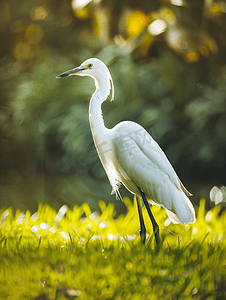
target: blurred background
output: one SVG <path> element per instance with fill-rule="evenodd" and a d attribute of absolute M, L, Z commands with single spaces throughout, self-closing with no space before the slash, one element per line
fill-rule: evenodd
<path fill-rule="evenodd" d="M 1 1 L 0 8 L 0 164 L 0 208 L 11 206 L 16 209 L 36 211 L 39 202 L 48 203 L 56 209 L 66 203 L 70 208 L 75 204 L 88 203 L 93 211 L 98 209 L 98 199 L 114 203 L 118 212 L 122 212 L 125 208 L 123 203 L 116 201 L 105 173 L 98 158 L 92 139 L 88 121 L 88 107 L 90 98 L 95 88 L 92 78 L 71 77 L 63 80 L 54 79 L 58 74 L 78 66 L 87 58 L 97 57 L 104 61 L 110 69 L 115 85 L 115 102 L 105 102 L 102 107 L 106 126 L 111 127 L 123 120 L 132 120 L 139 123 L 148 130 L 165 152 L 187 189 L 195 195 L 190 200 L 197 205 L 201 196 L 209 200 L 209 191 L 215 185 L 219 186 L 226 183 L 225 173 L 226 165 L 226 1 L 202 0 L 123 0 L 25 0 Z M 132 197 L 122 186 L 121 195 Z"/>

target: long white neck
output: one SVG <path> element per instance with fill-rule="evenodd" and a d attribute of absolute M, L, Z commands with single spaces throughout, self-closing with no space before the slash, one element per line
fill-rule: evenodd
<path fill-rule="evenodd" d="M 102 114 L 101 105 L 107 98 L 110 92 L 111 87 L 109 78 L 103 78 L 101 82 L 95 79 L 96 90 L 92 96 L 90 101 L 89 112 L 89 119 L 92 133 L 95 144 L 97 146 L 105 142 L 107 142 L 107 138 L 109 138 L 109 135 L 107 134 L 110 130 L 105 127 Z"/>
<path fill-rule="evenodd" d="M 94 81 L 95 79 L 96 90 L 92 96 L 90 101 L 89 112 L 89 116 L 90 124 L 94 142 L 100 159 L 105 170 L 107 174 L 112 187 L 114 192 L 117 191 L 120 180 L 117 172 L 115 169 L 115 165 L 114 149 L 112 140 L 114 137 L 112 130 L 105 127 L 101 109 L 101 104 L 106 100 L 110 93 L 112 82 L 112 100 L 114 96 L 114 88 L 111 76 L 107 68 L 105 70 L 99 73 L 95 74 Z"/>

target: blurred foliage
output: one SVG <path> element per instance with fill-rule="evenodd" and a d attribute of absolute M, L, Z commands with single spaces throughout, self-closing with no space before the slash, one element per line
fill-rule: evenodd
<path fill-rule="evenodd" d="M 1 290 L 0 299 L 76 299 L 194 299 L 214 299 L 223 300 L 226 296 L 226 275 L 225 271 L 226 259 L 226 213 L 219 215 L 220 205 L 215 206 L 211 211 L 205 212 L 205 199 L 201 200 L 197 213 L 197 222 L 186 226 L 182 224 L 174 225 L 164 222 L 167 216 L 165 210 L 159 207 L 153 207 L 154 214 L 160 226 L 161 244 L 158 250 L 153 237 L 151 223 L 145 209 L 144 214 L 147 230 L 150 234 L 145 248 L 140 242 L 138 217 L 136 203 L 132 204 L 129 199 L 124 198 L 128 211 L 126 215 L 120 215 L 118 219 L 114 219 L 115 213 L 113 204 L 106 205 L 103 201 L 99 202 L 101 213 L 92 213 L 87 203 L 75 207 L 71 210 L 64 206 L 57 212 L 49 206 L 40 204 L 37 212 L 32 215 L 29 210 L 24 213 L 17 211 L 14 217 L 11 208 L 0 210 L 0 282 Z"/>
<path fill-rule="evenodd" d="M 1 206 L 36 209 L 39 201 L 51 203 L 56 209 L 65 202 L 70 206 L 74 203 L 88 202 L 93 209 L 98 208 L 96 199 L 102 199 L 108 202 L 114 200 L 109 195 L 111 190 L 93 144 L 88 121 L 88 101 L 94 89 L 93 81 L 88 78 L 72 78 L 60 81 L 55 79 L 55 75 L 79 65 L 84 60 L 95 55 L 107 64 L 112 74 L 116 92 L 114 103 L 104 103 L 103 108 L 106 126 L 111 127 L 123 120 L 133 120 L 145 127 L 159 143 L 176 169 L 180 178 L 195 195 L 194 202 L 198 201 L 201 196 L 208 196 L 209 190 L 215 185 L 225 184 L 225 178 L 221 173 L 225 171 L 226 161 L 225 154 L 226 148 L 226 103 L 225 99 L 226 79 L 225 57 L 226 49 L 226 1 L 144 0 L 140 1 L 130 0 L 123 1 L 113 0 L 75 0 L 57 1 L 43 0 L 17 1 L 13 0 L 0 2 L 0 36 L 1 40 L 0 59 L 0 177 L 1 187 L 0 196 Z M 116 206 L 120 211 L 122 204 L 117 201 Z"/>

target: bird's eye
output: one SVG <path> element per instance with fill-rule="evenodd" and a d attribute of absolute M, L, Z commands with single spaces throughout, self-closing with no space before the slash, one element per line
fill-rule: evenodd
<path fill-rule="evenodd" d="M 88 68 L 92 68 L 93 64 L 91 62 L 89 65 L 88 63 Z"/>

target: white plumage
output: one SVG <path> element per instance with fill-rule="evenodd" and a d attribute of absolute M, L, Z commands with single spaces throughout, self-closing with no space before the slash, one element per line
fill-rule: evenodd
<path fill-rule="evenodd" d="M 170 219 L 175 223 L 181 222 L 184 223 L 191 223 L 195 222 L 195 211 L 187 195 L 191 195 L 183 186 L 169 161 L 164 153 L 155 141 L 143 127 L 136 123 L 129 121 L 121 122 L 111 129 L 107 129 L 104 125 L 101 108 L 101 104 L 106 100 L 109 95 L 112 87 L 112 101 L 114 96 L 114 88 L 112 78 L 108 69 L 103 62 L 95 58 L 91 58 L 82 63 L 79 67 L 63 73 L 57 77 L 65 77 L 70 75 L 91 76 L 95 81 L 96 89 L 90 100 L 89 115 L 91 129 L 95 145 L 102 164 L 106 172 L 114 192 L 118 194 L 118 190 L 121 183 L 132 193 L 141 196 L 140 188 L 152 204 L 158 204 L 165 208 Z"/>

